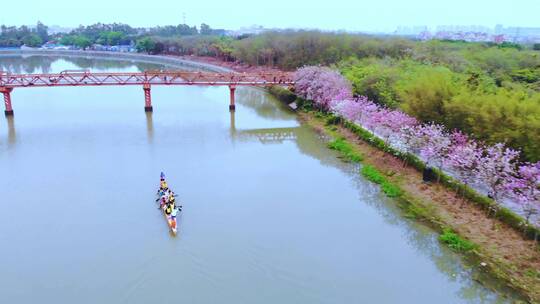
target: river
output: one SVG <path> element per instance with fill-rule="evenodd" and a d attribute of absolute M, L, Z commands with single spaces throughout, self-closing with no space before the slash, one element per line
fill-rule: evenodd
<path fill-rule="evenodd" d="M 0 303 L 396 303 L 508 303 L 516 296 L 490 279 L 474 266 L 438 243 L 437 234 L 430 229 L 405 218 L 393 202 L 384 196 L 377 187 L 361 177 L 356 166 L 341 162 L 336 153 L 326 148 L 326 139 L 298 121 L 296 115 L 262 90 L 241 88 L 237 89 L 236 114 L 228 113 L 228 87 L 152 87 L 154 113 L 145 113 L 142 87 L 80 87 L 15 89 L 12 94 L 15 117 L 0 117 L 0 181 L 2 197 L 0 207 Z M 58 57 L 32 57 L 4 56 L 0 58 L 0 69 L 15 72 L 57 72 L 70 69 L 90 68 L 94 71 L 135 71 L 168 67 L 127 61 Z M 178 237 L 170 236 L 162 214 L 154 202 L 160 171 L 164 171 L 184 208 L 180 217 Z"/>

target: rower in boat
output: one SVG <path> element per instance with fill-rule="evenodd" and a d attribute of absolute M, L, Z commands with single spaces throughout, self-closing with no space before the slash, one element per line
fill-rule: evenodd
<path fill-rule="evenodd" d="M 166 195 L 164 195 L 159 198 L 160 202 L 160 208 L 162 208 L 167 204 L 168 200 L 168 199 Z"/>
<path fill-rule="evenodd" d="M 171 215 L 173 210 L 176 208 L 175 203 L 175 198 L 173 193 L 172 192 L 170 190 L 166 198 L 167 202 L 167 205 L 165 211 L 167 215 Z"/>
<path fill-rule="evenodd" d="M 162 190 L 166 192 L 168 190 L 168 186 L 166 181 L 165 180 L 163 175 L 160 179 L 160 190 Z"/>
<path fill-rule="evenodd" d="M 168 186 L 165 180 L 165 177 L 163 173 L 161 173 L 160 180 L 160 186 L 157 192 L 158 197 L 155 202 L 160 202 L 160 206 L 159 208 L 163 210 L 165 216 L 172 233 L 176 235 L 177 229 L 177 223 L 176 218 L 178 211 L 181 211 L 181 206 L 176 206 L 176 201 L 175 197 L 177 196 Z"/>
<path fill-rule="evenodd" d="M 170 203 L 167 203 L 165 208 L 165 212 L 169 217 L 172 213 L 174 208 L 174 204 Z"/>
<path fill-rule="evenodd" d="M 177 206 L 179 207 L 174 207 L 171 214 L 171 217 L 174 222 L 176 222 L 177 212 L 180 211 L 181 211 L 181 206 Z"/>

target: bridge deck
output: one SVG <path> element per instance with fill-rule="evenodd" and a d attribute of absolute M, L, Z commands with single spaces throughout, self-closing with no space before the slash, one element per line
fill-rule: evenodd
<path fill-rule="evenodd" d="M 235 106 L 235 92 L 236 86 L 269 86 L 276 85 L 289 86 L 294 85 L 293 73 L 279 72 L 234 73 L 198 72 L 172 71 L 119 72 L 115 73 L 96 73 L 86 70 L 69 70 L 58 73 L 50 74 L 14 74 L 0 71 L 0 91 L 3 95 L 5 107 L 5 115 L 9 116 L 13 114 L 11 94 L 14 88 L 68 86 L 110 86 L 143 85 L 145 100 L 145 111 L 152 111 L 152 106 L 150 89 L 152 85 L 197 85 L 220 86 L 230 86 L 230 102 L 229 109 L 234 112 Z"/>
<path fill-rule="evenodd" d="M 74 86 L 133 85 L 209 85 L 261 86 L 282 85 L 294 85 L 292 73 L 280 72 L 271 73 L 267 72 L 253 73 L 227 73 L 205 72 L 165 71 L 128 72 L 114 73 L 96 73 L 88 71 L 63 71 L 65 72 L 50 74 L 12 74 L 4 72 L 0 72 L 0 87 L 10 88 L 31 87 Z"/>

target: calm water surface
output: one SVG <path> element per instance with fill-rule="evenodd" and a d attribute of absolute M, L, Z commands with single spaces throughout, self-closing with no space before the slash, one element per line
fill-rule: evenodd
<path fill-rule="evenodd" d="M 0 303 L 456 303 L 507 303 L 514 296 L 492 284 L 487 288 L 473 280 L 483 274 L 440 245 L 430 229 L 406 220 L 392 202 L 386 199 L 377 188 L 359 176 L 357 167 L 343 163 L 325 145 L 325 139 L 300 123 L 294 115 L 265 93 L 255 89 L 238 89 L 236 115 L 228 112 L 228 88 L 206 87 L 152 87 L 154 114 L 145 114 L 142 87 L 16 88 L 12 94 L 15 118 L 0 117 L 0 244 Z M 16 72 L 57 72 L 68 69 L 90 68 L 95 71 L 128 71 L 163 68 L 155 65 L 79 58 L 17 57 L 0 57 L 0 69 Z M 163 215 L 155 208 L 154 197 L 161 169 L 167 174 L 170 186 L 177 192 L 184 207 L 177 237 L 169 236 Z"/>

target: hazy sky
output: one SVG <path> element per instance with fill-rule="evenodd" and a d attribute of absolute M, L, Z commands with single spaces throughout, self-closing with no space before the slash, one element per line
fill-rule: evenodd
<path fill-rule="evenodd" d="M 188 24 L 198 25 L 204 21 L 214 28 L 234 29 L 255 24 L 267 27 L 292 28 L 318 28 L 328 30 L 369 31 L 393 31 L 398 26 L 428 25 L 432 27 L 438 25 L 482 25 L 492 27 L 498 23 L 508 26 L 531 26 L 540 27 L 540 0 L 450 0 L 446 1 L 428 0 L 373 0 L 369 1 L 339 0 L 322 1 L 314 0 L 275 0 L 271 1 L 245 0 L 228 0 L 220 1 L 198 0 L 156 0 L 152 1 L 128 0 L 2 0 L 0 22 L 9 25 L 34 24 L 38 19 L 49 25 L 74 26 L 81 24 L 121 22 L 136 26 L 150 26 L 182 23 L 184 13 Z"/>

